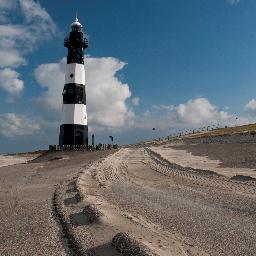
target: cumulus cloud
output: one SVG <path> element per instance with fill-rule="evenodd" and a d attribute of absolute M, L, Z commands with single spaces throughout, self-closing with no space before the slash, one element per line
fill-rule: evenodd
<path fill-rule="evenodd" d="M 116 73 L 124 69 L 125 63 L 113 58 L 95 58 L 87 56 L 85 61 L 86 73 L 86 85 L 88 116 L 88 120 L 90 127 L 105 128 L 129 127 L 145 129 L 151 128 L 156 126 L 163 130 L 172 127 L 195 127 L 203 125 L 207 125 L 221 122 L 227 124 L 234 121 L 234 117 L 227 112 L 219 109 L 206 98 L 200 98 L 192 99 L 184 103 L 177 105 L 153 105 L 151 109 L 140 115 L 135 116 L 134 112 L 127 105 L 127 100 L 131 97 L 131 93 L 128 84 L 123 83 L 117 78 Z M 60 115 L 62 100 L 61 94 L 63 90 L 66 60 L 64 57 L 60 62 L 40 65 L 34 70 L 35 79 L 41 87 L 46 88 L 46 90 L 41 96 L 39 100 L 47 107 L 57 111 L 58 115 Z M 134 107 L 139 104 L 139 98 L 130 99 Z"/>
<path fill-rule="evenodd" d="M 196 127 L 204 125 L 210 125 L 214 124 L 221 123 L 229 124 L 235 120 L 234 116 L 226 112 L 227 111 L 220 110 L 214 105 L 206 98 L 197 98 L 195 99 L 191 99 L 185 103 L 177 105 L 153 105 L 151 110 L 146 111 L 141 117 L 137 117 L 136 123 L 137 127 L 142 128 L 142 129 L 156 127 L 159 129 L 165 129 L 185 127 Z"/>
<path fill-rule="evenodd" d="M 23 90 L 24 86 L 24 85 L 23 81 L 19 79 L 19 73 L 9 68 L 5 68 L 5 69 L 0 70 L 0 87 L 4 90 L 10 95 L 12 96 L 16 96 L 20 95 Z"/>
<path fill-rule="evenodd" d="M 249 112 L 256 112 L 256 100 L 255 99 L 251 99 L 245 106 L 245 110 Z"/>
<path fill-rule="evenodd" d="M 34 71 L 34 75 L 36 80 L 40 86 L 46 89 L 46 91 L 40 97 L 38 100 L 44 104 L 44 106 L 54 110 L 59 111 L 61 110 L 61 106 L 62 98 L 61 96 L 63 88 L 65 81 L 65 74 L 66 58 L 63 58 L 60 62 L 56 63 L 40 64 Z"/>
<path fill-rule="evenodd" d="M 177 115 L 180 121 L 181 121 L 188 124 L 199 124 L 206 123 L 211 121 L 213 122 L 219 119 L 221 119 L 225 117 L 225 112 L 221 111 L 219 112 L 215 106 L 209 102 L 209 100 L 205 98 L 199 98 L 195 99 L 190 99 L 187 103 L 178 105 L 177 108 Z"/>
<path fill-rule="evenodd" d="M 131 97 L 131 93 L 128 84 L 122 82 L 117 78 L 116 74 L 123 69 L 126 63 L 123 62 L 115 58 L 109 57 L 95 58 L 87 56 L 85 59 L 87 105 L 88 111 L 88 121 L 91 125 L 91 127 L 108 127 L 117 128 L 131 123 L 134 113 L 127 107 L 126 100 Z M 61 95 L 64 84 L 65 68 L 66 58 L 63 58 L 60 62 L 56 63 L 43 64 L 37 67 L 34 72 L 35 78 L 39 85 L 47 89 L 41 96 L 39 100 L 45 104 L 48 107 L 54 110 L 61 111 L 62 98 Z"/>
<path fill-rule="evenodd" d="M 122 62 L 115 58 L 110 57 L 106 58 L 86 58 L 86 70 L 88 102 L 88 111 L 90 111 L 88 115 L 88 121 L 90 121 L 96 125 L 102 125 L 110 127 L 120 127 L 130 120 L 128 119 L 132 116 L 132 112 L 128 109 L 126 105 L 126 101 L 131 95 L 131 93 L 128 84 L 123 83 L 116 77 L 116 73 L 121 70 L 122 70 L 126 63 Z"/>
<path fill-rule="evenodd" d="M 40 125 L 34 120 L 23 115 L 18 115 L 14 113 L 6 113 L 0 115 L 0 134 L 5 137 L 11 138 L 13 137 L 30 135 L 40 131 Z"/>
<path fill-rule="evenodd" d="M 228 123 L 234 119 L 233 115 L 228 114 L 226 111 L 221 110 L 210 102 L 207 98 L 197 98 L 195 99 L 191 99 L 187 102 L 184 104 L 179 104 L 176 108 L 177 117 L 180 122 L 190 125 L 198 125 L 218 123 Z"/>
<path fill-rule="evenodd" d="M 30 52 L 35 49 L 36 45 L 42 41 L 50 38 L 58 33 L 57 26 L 44 8 L 39 4 L 41 3 L 31 0 L 0 0 L 0 20 L 3 24 L 0 25 L 0 32 L 1 36 L 0 41 L 0 68 L 16 68 L 22 65 L 26 65 L 27 63 L 25 56 Z M 11 18 L 14 14 L 20 18 L 21 22 L 17 24 L 12 23 L 12 19 Z M 6 73 L 3 69 L 1 73 Z"/>

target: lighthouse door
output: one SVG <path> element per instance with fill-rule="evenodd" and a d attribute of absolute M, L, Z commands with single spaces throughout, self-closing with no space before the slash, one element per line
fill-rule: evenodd
<path fill-rule="evenodd" d="M 84 144 L 83 141 L 83 133 L 80 131 L 76 131 L 75 136 L 75 145 L 83 145 Z"/>

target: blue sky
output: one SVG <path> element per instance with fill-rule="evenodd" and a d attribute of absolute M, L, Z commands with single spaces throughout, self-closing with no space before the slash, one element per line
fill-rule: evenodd
<path fill-rule="evenodd" d="M 76 12 L 89 37 L 90 44 L 87 51 L 86 74 L 87 78 L 88 116 L 90 132 L 95 134 L 99 141 L 108 142 L 108 135 L 113 134 L 118 143 L 128 143 L 169 134 L 179 130 L 204 126 L 218 123 L 230 125 L 255 122 L 256 108 L 255 92 L 256 74 L 256 2 L 252 0 L 161 0 L 119 1 L 115 0 L 75 1 L 66 1 L 0 0 L 0 142 L 0 152 L 12 152 L 39 149 L 58 142 L 61 102 L 61 91 L 64 79 L 66 50 L 63 46 L 63 38 L 68 35 L 70 23 L 74 20 Z M 156 127 L 156 131 L 152 132 L 152 127 Z"/>

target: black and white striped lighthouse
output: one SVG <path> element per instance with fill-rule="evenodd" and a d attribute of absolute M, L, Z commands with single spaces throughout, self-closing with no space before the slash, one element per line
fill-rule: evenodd
<path fill-rule="evenodd" d="M 84 49 L 88 47 L 88 42 L 84 35 L 82 31 L 82 26 L 76 17 L 75 21 L 71 25 L 71 31 L 68 38 L 64 39 L 64 46 L 68 48 L 67 64 L 66 67 L 65 83 L 63 91 L 63 98 L 62 115 L 60 129 L 59 141 L 59 145 L 88 145 L 88 127 L 87 122 L 86 101 L 85 80 L 84 57 Z"/>

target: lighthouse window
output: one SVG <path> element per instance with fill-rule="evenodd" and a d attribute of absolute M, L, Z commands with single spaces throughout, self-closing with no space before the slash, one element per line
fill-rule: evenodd
<path fill-rule="evenodd" d="M 74 76 L 71 72 L 70 77 L 70 78 L 74 78 L 72 77 Z"/>

